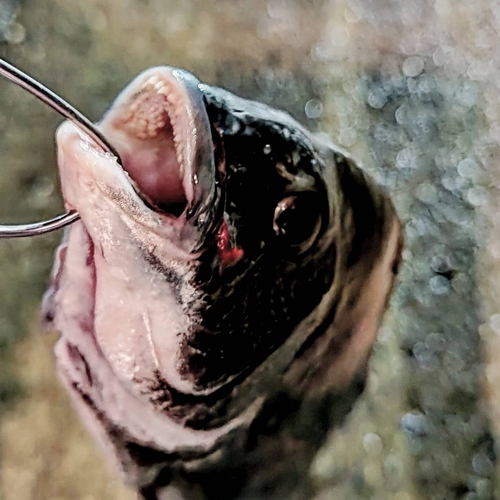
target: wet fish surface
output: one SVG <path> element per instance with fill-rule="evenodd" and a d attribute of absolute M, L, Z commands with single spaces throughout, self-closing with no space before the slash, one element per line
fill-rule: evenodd
<path fill-rule="evenodd" d="M 148 69 L 128 85 L 98 125 L 122 157 L 122 167 L 109 153 L 104 153 L 71 123 L 64 123 L 57 132 L 58 160 L 66 208 L 77 210 L 82 218 L 68 229 L 57 252 L 51 283 L 43 304 L 44 321 L 62 333 L 55 349 L 58 371 L 83 420 L 123 479 L 146 499 L 298 499 L 310 496 L 306 471 L 330 429 L 341 423 L 362 391 L 370 352 L 397 273 L 402 244 L 401 228 L 389 198 L 363 172 L 346 153 L 308 132 L 287 114 L 202 83 L 186 71 L 165 67 Z"/>

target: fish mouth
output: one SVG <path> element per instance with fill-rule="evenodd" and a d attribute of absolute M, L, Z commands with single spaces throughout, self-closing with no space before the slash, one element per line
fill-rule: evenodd
<path fill-rule="evenodd" d="M 140 196 L 152 206 L 163 213 L 178 217 L 196 205 L 206 205 L 213 192 L 215 173 L 212 133 L 198 80 L 188 72 L 168 67 L 156 67 L 143 72 L 126 87 L 99 124 L 99 128 L 121 156 L 124 170 L 130 175 Z"/>
<path fill-rule="evenodd" d="M 213 231 L 221 221 L 220 185 L 214 144 L 217 138 L 207 114 L 204 95 L 196 78 L 187 72 L 166 67 L 148 69 L 134 79 L 121 93 L 97 126 L 119 155 L 121 162 L 111 153 L 105 152 L 70 122 L 65 122 L 57 131 L 58 159 L 63 197 L 68 208 L 78 211 L 81 219 L 68 231 L 64 273 L 52 285 L 46 301 L 46 316 L 56 318 L 56 327 L 62 331 L 79 331 L 81 326 L 69 327 L 63 310 L 76 317 L 86 314 L 96 344 L 81 352 L 88 360 L 97 349 L 125 387 L 140 387 L 141 391 L 160 374 L 181 389 L 190 387 L 177 373 L 177 348 L 179 335 L 189 329 L 191 319 L 182 310 L 185 299 L 201 302 L 201 292 L 187 279 L 195 274 L 199 257 L 213 241 Z M 83 306 L 84 301 L 73 297 L 84 280 L 88 281 L 87 295 L 93 299 Z M 72 341 L 71 333 L 64 333 L 64 337 Z M 72 265 L 72 257 L 79 259 Z"/>
<path fill-rule="evenodd" d="M 138 208 L 141 212 L 148 209 L 161 217 L 162 225 L 183 225 L 186 221 L 191 222 L 199 232 L 206 233 L 214 222 L 219 185 L 216 178 L 217 173 L 215 153 L 215 137 L 206 110 L 204 96 L 199 87 L 200 83 L 195 77 L 186 71 L 168 67 L 156 67 L 147 70 L 139 75 L 123 90 L 98 124 L 99 129 L 120 155 L 121 164 L 108 165 L 106 169 L 122 170 L 119 184 L 128 183 L 142 202 Z M 65 143 L 65 135 L 62 131 L 58 136 L 58 143 Z M 95 181 L 99 184 L 99 173 L 94 170 Z M 87 143 L 87 150 L 96 149 L 93 144 Z M 71 199 L 65 197 L 71 207 Z M 73 139 L 77 135 L 73 129 Z"/>

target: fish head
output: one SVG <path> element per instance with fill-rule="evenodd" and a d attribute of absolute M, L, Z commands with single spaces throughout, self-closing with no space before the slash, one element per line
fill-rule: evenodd
<path fill-rule="evenodd" d="M 58 252 L 52 283 L 44 303 L 45 316 L 62 334 L 56 352 L 60 374 L 81 409 L 106 442 L 116 436 L 162 450 L 210 449 L 242 419 L 262 402 L 263 395 L 288 388 L 297 398 L 313 387 L 328 387 L 327 379 L 350 381 L 366 359 L 389 295 L 401 249 L 399 224 L 387 196 L 372 186 L 348 155 L 309 133 L 288 114 L 200 82 L 188 72 L 165 66 L 144 71 L 126 87 L 97 125 L 122 159 L 103 151 L 71 123 L 64 123 L 57 132 L 58 160 L 64 199 L 68 209 L 77 210 L 82 219 L 70 227 Z M 361 342 L 351 342 L 359 330 L 368 331 Z M 342 342 L 349 346 L 347 361 L 340 355 Z"/>
<path fill-rule="evenodd" d="M 253 368 L 288 336 L 296 323 L 310 312 L 328 286 L 334 271 L 335 247 L 332 243 L 335 200 L 329 195 L 325 167 L 308 133 L 286 114 L 205 85 L 185 71 L 168 68 L 153 68 L 142 74 L 125 89 L 98 125 L 120 154 L 122 166 L 107 153 L 103 153 L 69 122 L 58 130 L 59 157 L 63 194 L 69 208 L 78 210 L 92 246 L 96 283 L 94 326 L 99 345 L 116 372 L 129 383 L 150 384 L 159 377 L 182 392 L 211 393 L 240 374 Z"/>

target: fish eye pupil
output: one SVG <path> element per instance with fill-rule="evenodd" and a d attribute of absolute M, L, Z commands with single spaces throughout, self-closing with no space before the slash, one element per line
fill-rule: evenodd
<path fill-rule="evenodd" d="M 276 207 L 274 217 L 273 228 L 275 232 L 285 244 L 293 247 L 297 246 L 301 246 L 310 242 L 317 233 L 318 224 L 320 217 L 319 205 L 313 193 L 302 193 L 295 196 L 289 196 L 280 201 Z"/>

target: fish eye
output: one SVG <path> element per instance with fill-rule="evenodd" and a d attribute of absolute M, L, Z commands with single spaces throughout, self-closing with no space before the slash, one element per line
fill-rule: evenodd
<path fill-rule="evenodd" d="M 322 219 L 320 200 L 320 194 L 316 192 L 301 192 L 286 197 L 279 202 L 275 208 L 273 224 L 273 229 L 282 242 L 300 253 L 305 252 L 314 242 L 320 231 Z"/>

